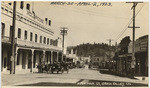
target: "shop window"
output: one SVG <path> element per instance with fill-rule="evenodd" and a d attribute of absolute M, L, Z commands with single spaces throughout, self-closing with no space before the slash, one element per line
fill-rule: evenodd
<path fill-rule="evenodd" d="M 7 58 L 5 56 L 4 61 L 4 68 L 8 67 L 7 66 Z"/>
<path fill-rule="evenodd" d="M 18 38 L 21 38 L 21 30 L 22 29 L 18 28 Z"/>
<path fill-rule="evenodd" d="M 30 32 L 30 41 L 34 40 L 33 39 L 33 34 L 34 33 Z"/>
<path fill-rule="evenodd" d="M 17 59 L 17 65 L 19 65 L 20 60 L 19 55 L 20 57 L 20 54 L 16 55 L 18 56 Z"/>
<path fill-rule="evenodd" d="M 25 31 L 24 38 L 26 41 L 27 37 L 27 31 Z"/>
<path fill-rule="evenodd" d="M 37 42 L 37 34 L 35 34 L 35 42 Z"/>
<path fill-rule="evenodd" d="M 24 5 L 24 3 L 25 2 L 21 1 L 20 6 L 21 9 L 23 9 Z"/>

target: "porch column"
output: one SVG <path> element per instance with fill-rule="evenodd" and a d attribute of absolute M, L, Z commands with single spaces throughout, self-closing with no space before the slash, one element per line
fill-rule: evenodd
<path fill-rule="evenodd" d="M 53 64 L 53 51 L 51 51 L 51 64 Z"/>
<path fill-rule="evenodd" d="M 18 48 L 16 47 L 15 55 L 14 66 L 14 75 L 16 72 L 16 67 L 18 54 Z"/>
<path fill-rule="evenodd" d="M 48 54 L 48 63 L 52 62 L 50 60 L 50 52 L 46 53 Z"/>
<path fill-rule="evenodd" d="M 33 72 L 33 63 L 34 53 L 34 49 L 32 49 L 31 52 L 32 52 L 31 59 L 31 67 L 30 72 Z"/>
<path fill-rule="evenodd" d="M 26 58 L 25 62 L 26 61 L 25 69 L 28 69 L 28 52 L 26 50 L 26 55 L 25 60 Z"/>
<path fill-rule="evenodd" d="M 59 60 L 59 52 L 57 52 L 57 63 Z"/>
<path fill-rule="evenodd" d="M 45 51 L 43 49 L 43 62 L 45 62 Z"/>

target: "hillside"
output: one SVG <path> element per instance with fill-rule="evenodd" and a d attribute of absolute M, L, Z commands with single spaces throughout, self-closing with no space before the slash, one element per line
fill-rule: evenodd
<path fill-rule="evenodd" d="M 115 46 L 109 46 L 108 44 L 100 43 L 96 43 L 92 44 L 86 43 L 88 44 L 79 44 L 81 45 L 67 47 L 67 51 L 70 52 L 72 48 L 73 49 L 75 49 L 73 50 L 77 52 L 77 56 L 84 56 L 85 57 L 90 56 L 94 56 L 99 57 L 97 56 L 102 56 L 106 55 L 106 53 L 110 51 L 111 49 L 111 51 L 115 51 Z"/>

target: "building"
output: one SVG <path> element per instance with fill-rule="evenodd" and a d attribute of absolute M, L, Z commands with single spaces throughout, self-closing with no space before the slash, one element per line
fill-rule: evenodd
<path fill-rule="evenodd" d="M 47 18 L 43 19 L 37 16 L 33 9 L 32 8 L 33 2 L 17 1 L 16 4 L 16 18 L 15 37 L 15 65 L 16 73 L 20 70 L 26 69 L 32 72 L 34 67 L 36 67 L 36 63 L 40 63 L 44 62 L 47 63 L 51 63 L 51 64 L 55 61 L 61 61 L 62 59 L 62 54 L 61 39 L 55 35 L 55 34 L 51 28 L 51 20 Z M 1 58 L 2 65 L 1 63 L 2 72 L 9 71 L 10 69 L 10 65 L 11 45 L 12 27 L 13 7 L 13 2 L 7 1 L 2 1 L 1 4 L 1 28 L 2 48 L 2 60 Z"/>
<path fill-rule="evenodd" d="M 95 57 L 91 57 L 91 63 L 93 67 L 97 67 L 104 68 L 105 66 L 106 61 L 108 61 L 107 56 L 105 55 L 103 56 Z"/>
<path fill-rule="evenodd" d="M 134 74 L 131 70 L 131 69 L 133 65 L 132 63 L 131 65 L 132 59 L 132 41 L 130 41 L 128 45 L 127 43 L 124 47 L 126 47 L 127 51 L 125 53 L 121 52 L 125 50 L 121 50 L 121 49 L 121 47 L 117 47 L 120 48 L 116 52 L 116 54 L 114 58 L 115 62 L 116 62 L 114 68 L 113 66 L 111 67 L 116 74 L 123 76 L 131 77 L 134 76 L 148 76 L 148 35 L 144 35 L 146 36 L 141 36 L 140 38 L 136 39 L 135 44 L 135 55 L 134 70 Z"/>
<path fill-rule="evenodd" d="M 144 35 L 146 36 L 142 36 L 135 41 L 135 59 L 136 57 L 135 64 L 135 75 L 138 76 L 148 76 L 148 35 Z M 132 41 L 128 47 L 129 49 L 128 53 L 132 53 Z"/>
<path fill-rule="evenodd" d="M 69 49 L 71 50 L 67 51 L 67 56 L 66 54 L 67 61 L 70 61 L 76 64 L 77 64 L 78 58 L 76 54 L 77 54 L 77 51 L 74 49 Z"/>

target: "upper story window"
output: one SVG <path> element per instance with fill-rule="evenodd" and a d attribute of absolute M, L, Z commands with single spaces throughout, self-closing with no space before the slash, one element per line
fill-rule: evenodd
<path fill-rule="evenodd" d="M 21 1 L 20 6 L 21 9 L 23 9 L 24 5 L 24 3 L 25 2 Z"/>
<path fill-rule="evenodd" d="M 40 36 L 40 43 L 42 43 L 42 36 Z"/>
<path fill-rule="evenodd" d="M 1 32 L 2 38 L 4 36 L 5 32 L 5 24 L 3 23 L 1 23 L 1 27 L 2 33 Z"/>
<path fill-rule="evenodd" d="M 12 5 L 12 3 L 7 3 L 10 5 Z"/>
<path fill-rule="evenodd" d="M 35 34 L 35 42 L 37 42 L 37 34 Z"/>
<path fill-rule="evenodd" d="M 49 26 L 51 26 L 51 20 L 49 20 Z"/>
<path fill-rule="evenodd" d="M 27 37 L 27 31 L 25 31 L 24 38 L 26 41 Z"/>
<path fill-rule="evenodd" d="M 47 46 L 49 43 L 49 38 L 47 38 Z"/>
<path fill-rule="evenodd" d="M 26 7 L 27 10 L 30 10 L 30 4 L 27 4 Z"/>
<path fill-rule="evenodd" d="M 51 38 L 50 40 L 50 45 L 54 44 L 53 43 L 53 40 Z"/>
<path fill-rule="evenodd" d="M 21 38 L 21 30 L 22 29 L 18 28 L 18 38 Z"/>
<path fill-rule="evenodd" d="M 33 39 L 33 34 L 34 33 L 30 32 L 30 41 L 34 40 Z"/>
<path fill-rule="evenodd" d="M 55 46 L 59 45 L 58 44 L 58 40 L 56 39 L 55 43 L 56 45 Z"/>
<path fill-rule="evenodd" d="M 47 20 L 49 19 L 45 18 L 45 21 L 47 25 Z"/>
<path fill-rule="evenodd" d="M 46 44 L 46 37 L 44 37 L 44 41 L 43 39 L 44 44 Z"/>

